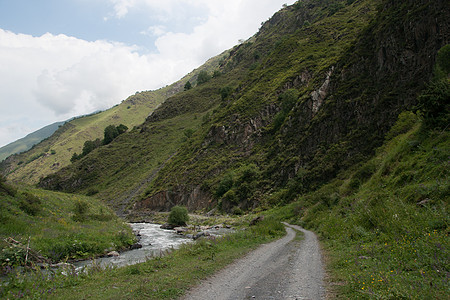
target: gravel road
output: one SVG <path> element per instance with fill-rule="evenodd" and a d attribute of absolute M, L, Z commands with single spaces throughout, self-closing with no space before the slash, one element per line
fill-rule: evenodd
<path fill-rule="evenodd" d="M 200 300 L 213 299 L 217 300 L 230 299 L 325 299 L 325 290 L 323 284 L 324 273 L 317 236 L 313 233 L 295 225 L 286 224 L 287 235 L 283 238 L 268 244 L 263 245 L 203 282 L 197 287 L 193 289 L 182 299 L 187 300 L 196 299 Z M 299 241 L 294 239 L 296 235 L 295 230 L 303 231 L 305 238 Z"/>

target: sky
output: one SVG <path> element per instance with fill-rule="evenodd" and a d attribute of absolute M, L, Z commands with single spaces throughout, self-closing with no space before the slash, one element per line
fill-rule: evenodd
<path fill-rule="evenodd" d="M 175 82 L 210 58 L 253 36 L 258 30 L 263 22 L 267 20 L 285 4 L 293 4 L 294 0 L 41 0 L 0 0 L 0 147 L 54 122 L 67 120 L 72 117 L 110 108 L 138 91 L 153 90 Z"/>

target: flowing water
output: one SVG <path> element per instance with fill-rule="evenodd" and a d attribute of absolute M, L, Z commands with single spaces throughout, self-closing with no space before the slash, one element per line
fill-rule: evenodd
<path fill-rule="evenodd" d="M 132 223 L 131 226 L 133 230 L 138 232 L 141 236 L 139 242 L 142 246 L 142 248 L 122 252 L 118 257 L 104 257 L 95 259 L 95 263 L 101 266 L 115 266 L 119 267 L 143 262 L 152 257 L 162 255 L 165 251 L 178 248 L 183 243 L 191 242 L 192 240 L 176 233 L 176 231 L 161 229 L 159 224 L 141 223 Z M 93 259 L 92 260 L 81 261 L 74 263 L 77 270 L 79 270 L 94 263 Z"/>

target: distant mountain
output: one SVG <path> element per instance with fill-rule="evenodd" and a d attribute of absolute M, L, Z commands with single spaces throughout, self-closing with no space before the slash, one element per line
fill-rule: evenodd
<path fill-rule="evenodd" d="M 0 173 L 7 176 L 9 180 L 35 184 L 41 178 L 53 173 L 70 164 L 70 160 L 74 153 L 80 154 L 86 141 L 98 139 L 103 139 L 104 130 L 107 126 L 125 124 L 130 130 L 143 123 L 148 116 L 163 102 L 168 98 L 184 90 L 187 82 L 195 86 L 199 74 L 203 72 L 212 73 L 217 67 L 220 61 L 229 56 L 227 51 L 207 61 L 207 62 L 198 69 L 194 70 L 175 83 L 157 90 L 137 92 L 110 109 L 75 118 L 67 122 L 47 138 L 34 141 L 31 145 L 37 144 L 27 152 L 25 148 L 12 153 L 21 153 L 3 157 L 4 160 L 0 163 Z"/>
<path fill-rule="evenodd" d="M 52 135 L 59 127 L 63 125 L 66 121 L 61 122 L 57 122 L 46 126 L 34 132 L 29 134 L 26 136 L 7 145 L 0 148 L 0 161 L 2 161 L 10 155 L 26 151 L 30 149 L 34 145 L 38 144 L 38 143 Z"/>

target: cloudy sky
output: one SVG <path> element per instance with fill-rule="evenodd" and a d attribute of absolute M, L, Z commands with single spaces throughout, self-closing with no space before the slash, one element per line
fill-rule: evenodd
<path fill-rule="evenodd" d="M 256 33 L 261 23 L 269 18 L 285 4 L 293 4 L 294 0 L 41 0 L 0 0 L 0 147 L 53 122 L 65 120 L 71 117 L 109 108 L 138 91 L 158 89 L 177 80 L 212 57 L 233 46 L 241 39 L 247 39 Z"/>

